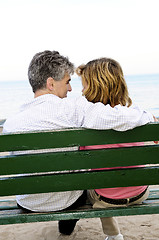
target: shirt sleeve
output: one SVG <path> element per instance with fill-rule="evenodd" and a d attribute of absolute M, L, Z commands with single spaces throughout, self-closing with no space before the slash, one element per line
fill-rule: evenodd
<path fill-rule="evenodd" d="M 93 103 L 89 102 L 83 97 L 78 103 L 77 105 L 80 112 L 83 111 L 84 116 L 83 116 L 81 124 L 81 127 L 95 129 L 113 129 L 119 131 L 125 131 L 133 128 L 139 126 L 144 125 L 150 122 L 154 122 L 153 115 L 150 113 L 141 109 L 137 106 L 136 105 L 129 107 L 118 105 L 113 108 L 109 105 L 110 104 L 105 105 L 101 103 Z M 79 115 L 81 114 L 76 114 Z"/>

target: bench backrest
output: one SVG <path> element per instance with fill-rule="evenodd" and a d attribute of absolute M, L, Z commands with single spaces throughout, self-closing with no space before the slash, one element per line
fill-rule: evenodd
<path fill-rule="evenodd" d="M 143 142 L 159 140 L 159 123 L 153 123 L 124 132 L 119 132 L 111 130 L 68 129 L 44 132 L 9 134 L 1 134 L 0 137 L 0 196 L 4 196 L 11 195 L 29 193 L 36 193 L 73 190 L 101 188 L 108 187 L 138 186 L 139 185 L 152 185 L 159 184 L 159 145 L 153 143 L 149 145 L 117 148 L 95 150 L 79 151 L 79 146 L 97 145 L 121 143 L 134 142 Z M 141 168 L 136 167 L 124 169 L 120 167 L 127 166 L 136 166 L 138 165 L 147 165 Z M 111 168 L 116 167 L 119 169 L 97 170 L 89 170 L 99 168 Z"/>

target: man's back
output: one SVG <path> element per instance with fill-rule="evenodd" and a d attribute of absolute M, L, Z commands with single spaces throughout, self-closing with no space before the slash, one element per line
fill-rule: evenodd
<path fill-rule="evenodd" d="M 78 98 L 78 104 L 74 103 L 67 99 L 61 99 L 54 95 L 49 94 L 45 94 L 37 98 L 35 98 L 29 102 L 23 105 L 18 113 L 12 117 L 6 120 L 3 132 L 15 132 L 28 131 L 45 130 L 76 127 L 81 127 L 83 120 L 83 113 L 80 114 L 80 106 L 78 109 L 78 105 L 83 98 Z M 77 112 L 78 110 L 78 114 L 76 114 Z"/>

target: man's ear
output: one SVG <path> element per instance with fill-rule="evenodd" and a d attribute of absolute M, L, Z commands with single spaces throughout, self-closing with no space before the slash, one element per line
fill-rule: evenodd
<path fill-rule="evenodd" d="M 50 76 L 47 80 L 46 84 L 46 88 L 51 91 L 53 90 L 54 86 L 54 79 L 51 77 Z"/>

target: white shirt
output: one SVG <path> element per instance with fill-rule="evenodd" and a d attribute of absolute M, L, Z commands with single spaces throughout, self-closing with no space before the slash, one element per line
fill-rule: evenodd
<path fill-rule="evenodd" d="M 18 113 L 14 116 L 6 120 L 3 127 L 3 133 L 10 133 L 27 131 L 44 130 L 67 128 L 78 128 L 80 127 L 96 129 L 113 129 L 119 131 L 124 131 L 154 121 L 152 114 L 148 112 L 141 110 L 137 106 L 125 107 L 118 105 L 113 108 L 109 105 L 105 105 L 101 103 L 92 103 L 87 101 L 84 96 L 76 99 L 60 98 L 51 94 L 46 94 L 41 96 L 40 96 L 23 105 Z M 61 210 L 68 207 L 74 203 L 81 195 L 83 191 L 69 191 L 65 192 L 60 192 L 48 193 L 25 195 L 17 195 L 17 202 L 23 207 L 35 211 L 52 211 Z"/>

